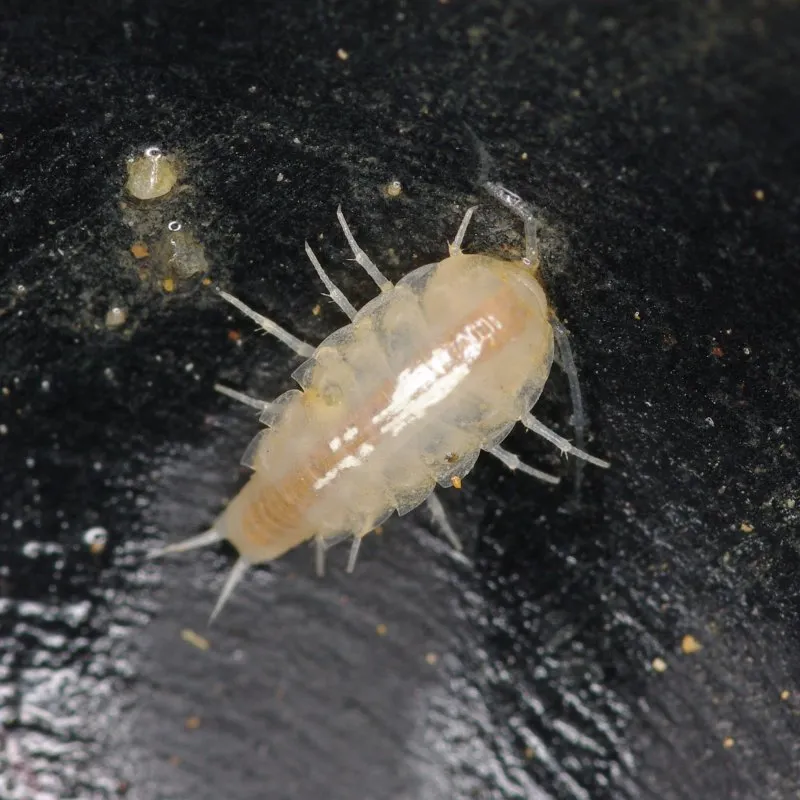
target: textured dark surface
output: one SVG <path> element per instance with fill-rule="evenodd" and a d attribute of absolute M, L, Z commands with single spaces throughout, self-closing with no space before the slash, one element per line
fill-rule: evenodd
<path fill-rule="evenodd" d="M 800 683 L 797 421 L 800 308 L 799 10 L 793 2 L 630 3 L 434 2 L 24 4 L 14 1 L 0 11 L 0 498 L 0 798 L 281 799 L 584 798 L 798 798 Z M 334 551 L 328 578 L 316 580 L 306 548 L 250 575 L 212 631 L 207 653 L 181 640 L 183 628 L 201 632 L 232 555 L 227 548 L 145 563 L 147 549 L 206 528 L 242 479 L 237 459 L 258 423 L 211 389 L 217 379 L 270 397 L 289 387 L 293 355 L 237 318 L 202 284 L 166 294 L 157 280 L 141 280 L 128 248 L 138 239 L 177 219 L 205 246 L 211 278 L 314 342 L 345 321 L 323 297 L 301 245 L 307 237 L 357 303 L 369 297 L 368 281 L 350 267 L 333 213 L 341 201 L 361 242 L 392 277 L 441 256 L 467 204 L 482 202 L 468 243 L 473 249 L 519 245 L 519 226 L 478 192 L 479 162 L 467 123 L 492 155 L 491 173 L 538 207 L 554 300 L 572 333 L 590 412 L 591 450 L 614 461 L 609 472 L 587 469 L 580 506 L 571 503 L 568 481 L 554 491 L 482 459 L 461 492 L 443 498 L 473 558 L 467 565 L 432 538 L 421 513 L 388 523 L 383 536 L 367 538 L 355 576 L 343 575 L 344 551 Z M 186 189 L 151 212 L 121 206 L 125 157 L 153 142 L 181 157 Z M 563 377 L 555 373 L 540 413 L 563 431 L 568 414 Z M 508 444 L 530 461 L 559 469 L 553 451 L 516 432 Z M 93 556 L 83 534 L 96 525 L 109 531 L 105 552 Z M 104 315 L 115 304 L 128 310 L 126 325 L 109 330 Z M 405 194 L 388 200 L 380 187 L 400 179 Z M 703 646 L 698 653 L 680 651 L 687 633 Z"/>

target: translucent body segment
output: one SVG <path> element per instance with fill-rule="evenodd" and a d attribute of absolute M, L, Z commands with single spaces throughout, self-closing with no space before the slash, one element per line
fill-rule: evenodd
<path fill-rule="evenodd" d="M 312 355 L 315 348 L 294 336 L 270 319 L 252 309 L 241 301 L 220 289 L 216 289 L 219 295 L 246 316 L 253 320 L 264 330 L 269 333 L 292 349 L 299 355 L 307 357 Z"/>

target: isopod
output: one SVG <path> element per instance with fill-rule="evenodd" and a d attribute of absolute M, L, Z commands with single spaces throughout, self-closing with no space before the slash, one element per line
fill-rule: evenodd
<path fill-rule="evenodd" d="M 153 556 L 189 550 L 228 539 L 240 553 L 211 614 L 214 620 L 250 565 L 274 560 L 305 540 L 315 540 L 317 572 L 323 573 L 326 546 L 343 535 L 353 536 L 346 570 L 353 571 L 362 538 L 395 511 L 402 515 L 426 501 L 434 518 L 457 549 L 461 547 L 434 492 L 435 486 L 458 486 L 484 450 L 510 468 L 555 484 L 559 479 L 530 467 L 500 445 L 518 421 L 567 453 L 604 468 L 609 463 L 588 454 L 548 428 L 530 413 L 550 373 L 555 351 L 571 382 L 576 431 L 583 426 L 578 380 L 566 333 L 550 307 L 539 274 L 539 256 L 534 215 L 523 199 L 496 183 L 486 183 L 485 189 L 525 223 L 525 256 L 517 261 L 463 252 L 462 245 L 476 206 L 467 209 L 445 259 L 416 269 L 392 285 L 356 242 L 339 206 L 337 217 L 355 260 L 379 287 L 381 293 L 358 311 L 330 279 L 307 242 L 305 251 L 331 298 L 351 321 L 313 348 L 223 290 L 218 294 L 305 360 L 292 375 L 300 387 L 269 403 L 218 385 L 217 390 L 261 411 L 260 420 L 266 427 L 253 439 L 242 460 L 254 473 L 208 531 L 157 551 Z"/>

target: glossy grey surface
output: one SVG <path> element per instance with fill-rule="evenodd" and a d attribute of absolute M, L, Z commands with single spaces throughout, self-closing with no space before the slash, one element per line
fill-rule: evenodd
<path fill-rule="evenodd" d="M 485 3 L 218 4 L 10 4 L 0 27 L 0 264 L 0 462 L 0 704 L 0 798 L 39 798 L 426 800 L 430 798 L 786 798 L 796 796 L 798 767 L 797 448 L 798 257 L 798 13 L 792 4 Z M 333 550 L 328 578 L 312 578 L 311 555 L 302 548 L 268 569 L 253 572 L 210 633 L 203 627 L 232 555 L 227 548 L 156 563 L 142 560 L 148 549 L 206 528 L 242 479 L 235 464 L 258 423 L 211 389 L 218 380 L 271 397 L 290 386 L 291 355 L 232 315 L 197 278 L 164 288 L 170 265 L 154 256 L 145 277 L 129 249 L 178 221 L 202 244 L 212 279 L 314 342 L 345 321 L 324 297 L 302 250 L 306 238 L 357 305 L 371 296 L 368 281 L 348 266 L 333 211 L 342 202 L 360 242 L 393 279 L 442 254 L 467 204 L 482 202 L 468 245 L 501 251 L 520 246 L 519 225 L 478 192 L 479 160 L 467 122 L 492 156 L 491 173 L 537 205 L 556 308 L 571 330 L 590 410 L 591 450 L 614 461 L 609 473 L 588 470 L 577 508 L 567 482 L 555 491 L 481 461 L 462 491 L 443 497 L 471 557 L 465 564 L 429 535 L 424 515 L 394 521 L 365 543 L 356 575 L 343 575 L 344 551 Z M 121 202 L 126 156 L 151 143 L 180 156 L 186 190 L 151 208 Z M 543 419 L 566 432 L 566 383 L 557 373 L 539 408 Z M 548 448 L 517 432 L 507 445 L 534 463 L 568 472 Z M 85 533 L 99 526 L 109 533 L 106 549 L 94 554 Z M 208 652 L 182 640 L 184 628 L 209 636 Z M 693 654 L 680 649 L 687 633 L 703 646 Z M 397 178 L 405 192 L 390 199 L 383 188 Z M 113 308 L 125 309 L 125 324 L 107 324 Z"/>

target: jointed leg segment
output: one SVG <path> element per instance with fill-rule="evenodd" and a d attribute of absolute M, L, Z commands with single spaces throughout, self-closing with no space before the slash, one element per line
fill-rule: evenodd
<path fill-rule="evenodd" d="M 337 217 L 356 261 L 369 275 L 383 292 L 387 291 L 392 288 L 392 283 L 382 274 L 378 268 L 369 258 L 357 243 L 344 217 L 340 205 L 337 209 Z"/>
<path fill-rule="evenodd" d="M 534 417 L 530 413 L 526 413 L 521 418 L 522 424 L 531 431 L 536 433 L 557 446 L 564 454 L 569 454 L 600 467 L 605 468 L 611 467 L 609 462 L 595 457 L 576 447 L 567 440 L 550 429 Z"/>
<path fill-rule="evenodd" d="M 299 339 L 265 316 L 260 314 L 233 296 L 221 289 L 217 289 L 218 294 L 242 313 L 253 320 L 264 330 L 274 336 L 301 356 L 306 357 L 313 355 L 315 348 Z"/>
<path fill-rule="evenodd" d="M 507 467 L 513 471 L 519 470 L 524 473 L 543 481 L 554 485 L 560 483 L 560 478 L 541 471 L 527 465 L 516 455 L 498 446 L 496 446 L 486 451 L 498 459 Z"/>
<path fill-rule="evenodd" d="M 452 257 L 461 254 L 461 247 L 466 234 L 467 229 L 477 206 L 473 206 L 468 208 L 462 220 L 454 240 L 449 246 L 449 255 Z"/>

